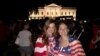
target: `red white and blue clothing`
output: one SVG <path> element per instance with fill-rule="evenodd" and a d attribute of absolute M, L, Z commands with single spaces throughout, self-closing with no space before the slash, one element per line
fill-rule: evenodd
<path fill-rule="evenodd" d="M 64 47 L 60 47 L 59 42 L 60 39 L 56 41 L 55 42 L 55 38 L 53 37 L 48 37 L 49 43 L 48 45 L 44 44 L 42 38 L 43 40 L 43 36 L 42 36 L 38 37 L 38 38 L 36 42 L 35 47 L 34 56 L 54 56 L 55 54 L 59 56 L 86 56 L 83 49 L 81 44 L 80 41 L 77 40 L 71 36 L 68 38 L 69 43 L 68 46 Z"/>
<path fill-rule="evenodd" d="M 50 56 L 51 52 L 52 54 L 51 49 L 53 49 L 55 46 L 55 41 L 54 37 L 48 37 L 49 44 L 47 45 L 43 43 L 43 35 L 42 35 L 38 37 L 36 42 L 35 45 L 34 56 Z"/>
<path fill-rule="evenodd" d="M 57 41 L 56 40 L 56 44 L 53 50 L 52 51 L 53 53 L 59 56 L 86 56 L 83 49 L 81 44 L 80 41 L 77 40 L 71 36 L 68 38 L 69 43 L 68 46 L 64 47 L 60 47 L 59 43 L 60 39 Z M 52 54 L 52 56 L 53 56 L 53 55 Z"/>

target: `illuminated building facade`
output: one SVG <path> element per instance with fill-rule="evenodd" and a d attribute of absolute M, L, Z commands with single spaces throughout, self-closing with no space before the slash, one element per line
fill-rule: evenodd
<path fill-rule="evenodd" d="M 43 18 L 47 17 L 52 19 L 56 17 L 67 16 L 72 16 L 74 21 L 75 19 L 76 21 L 76 8 L 74 7 L 63 7 L 53 3 L 52 4 L 44 6 L 45 7 L 40 7 L 38 8 L 38 12 L 36 14 L 35 11 L 32 11 L 32 13 L 29 13 L 29 20 L 34 19 L 45 19 Z"/>

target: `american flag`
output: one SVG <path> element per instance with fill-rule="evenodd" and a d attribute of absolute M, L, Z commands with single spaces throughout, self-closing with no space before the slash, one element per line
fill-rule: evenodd
<path fill-rule="evenodd" d="M 70 37 L 69 38 L 69 45 L 66 47 L 60 47 L 59 45 L 59 41 L 56 41 L 56 43 L 54 37 L 51 37 L 47 40 L 49 40 L 49 45 L 48 46 L 43 43 L 41 35 L 40 38 L 39 36 L 36 42 L 34 54 L 34 56 L 56 56 L 54 55 L 59 56 L 86 56 L 81 44 L 80 41 L 75 39 L 76 38 Z"/>
<path fill-rule="evenodd" d="M 59 42 L 60 41 L 56 42 L 56 47 L 55 45 L 54 50 L 51 51 L 55 53 L 54 55 L 61 56 L 86 56 L 81 44 L 80 41 L 75 39 L 76 38 L 70 37 L 69 40 L 69 45 L 65 47 L 61 47 L 59 46 Z"/>

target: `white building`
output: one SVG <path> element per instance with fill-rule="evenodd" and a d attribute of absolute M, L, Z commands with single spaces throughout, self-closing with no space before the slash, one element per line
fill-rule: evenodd
<path fill-rule="evenodd" d="M 30 16 L 29 14 L 29 20 L 34 19 L 44 19 L 45 17 L 56 18 L 54 17 L 67 16 L 73 16 L 73 20 L 76 20 L 76 8 L 74 7 L 62 7 L 53 3 L 52 4 L 44 6 L 45 7 L 39 7 L 38 9 L 38 13 L 34 13 L 36 12 L 34 11 L 30 14 L 29 12 Z"/>

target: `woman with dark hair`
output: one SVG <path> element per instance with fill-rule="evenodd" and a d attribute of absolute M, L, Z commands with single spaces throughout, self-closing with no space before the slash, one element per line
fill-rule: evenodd
<path fill-rule="evenodd" d="M 42 35 L 38 36 L 37 40 L 35 44 L 34 56 L 51 56 L 52 52 L 51 53 L 51 48 L 52 50 L 55 45 L 55 41 L 54 37 L 56 36 L 56 29 L 54 20 L 50 19 L 51 20 L 47 20 L 44 25 L 43 30 L 43 31 Z"/>
<path fill-rule="evenodd" d="M 81 44 L 79 40 L 76 39 L 70 35 L 69 36 L 70 27 L 70 23 L 68 21 L 64 21 L 62 19 L 59 23 L 58 27 L 58 31 L 59 37 L 58 35 L 59 39 L 57 39 L 56 44 L 53 51 L 54 52 L 54 56 L 86 56 L 83 49 Z"/>

